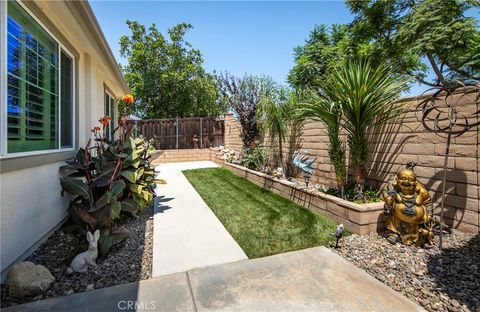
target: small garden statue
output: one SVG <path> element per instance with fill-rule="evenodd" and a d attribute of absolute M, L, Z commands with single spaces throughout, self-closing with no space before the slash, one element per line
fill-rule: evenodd
<path fill-rule="evenodd" d="M 87 240 L 89 244 L 88 250 L 77 255 L 72 261 L 69 268 L 68 268 L 66 273 L 71 274 L 74 272 L 84 273 L 88 270 L 88 266 L 97 267 L 96 260 L 98 255 L 97 244 L 100 237 L 100 231 L 96 230 L 93 235 L 89 232 L 87 232 Z"/>
<path fill-rule="evenodd" d="M 307 150 L 304 150 L 304 154 L 300 156 L 297 150 L 296 152 L 295 150 L 292 162 L 294 166 L 301 170 L 304 173 L 304 177 L 306 185 L 308 188 L 309 178 L 312 176 L 313 172 L 312 164 L 316 159 L 316 157 L 312 159 L 308 159 L 309 157 L 307 153 Z"/>
<path fill-rule="evenodd" d="M 278 169 L 273 170 L 272 175 L 273 176 L 280 179 L 284 176 L 283 168 L 281 167 L 276 168 Z"/>
<path fill-rule="evenodd" d="M 432 226 L 432 216 L 428 213 L 432 208 L 432 202 L 429 194 L 424 185 L 417 181 L 417 176 L 413 170 L 414 164 L 409 164 L 406 169 L 401 170 L 383 191 L 382 196 L 385 202 L 384 213 L 389 216 L 386 222 L 386 227 L 389 234 L 388 238 L 389 242 L 394 243 L 400 238 L 403 243 L 409 245 L 414 244 L 418 246 L 422 246 L 426 244 L 432 244 L 433 235 Z"/>
<path fill-rule="evenodd" d="M 193 143 L 193 147 L 194 149 L 198 149 L 199 147 L 199 140 L 197 135 L 195 135 L 197 134 L 193 135 L 192 141 Z"/>

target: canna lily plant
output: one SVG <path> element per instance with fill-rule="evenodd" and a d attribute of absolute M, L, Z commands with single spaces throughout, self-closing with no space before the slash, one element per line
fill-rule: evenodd
<path fill-rule="evenodd" d="M 68 211 L 72 223 L 93 232 L 97 229 L 101 230 L 101 236 L 99 242 L 99 251 L 101 256 L 105 256 L 109 249 L 116 243 L 126 238 L 128 234 L 117 232 L 115 221 L 119 219 L 122 212 L 134 215 L 152 203 L 156 184 L 163 181 L 156 181 L 154 170 L 149 161 L 153 149 L 150 144 L 141 138 L 137 138 L 127 135 L 112 142 L 108 141 L 102 134 L 100 127 L 95 127 L 91 130 L 94 135 L 94 146 L 90 139 L 85 148 L 80 148 L 74 159 L 67 161 L 67 165 L 60 167 L 62 194 L 67 193 L 71 195 Z M 103 134 L 109 118 L 103 118 L 99 121 L 103 126 Z"/>

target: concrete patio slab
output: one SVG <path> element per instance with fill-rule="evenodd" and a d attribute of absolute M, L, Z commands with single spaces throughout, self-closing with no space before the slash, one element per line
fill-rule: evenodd
<path fill-rule="evenodd" d="M 115 311 L 194 311 L 194 307 L 193 300 L 185 272 L 148 280 L 74 294 L 63 297 L 58 297 L 6 308 L 1 310 L 6 312 L 19 311 L 43 311 L 47 312 L 56 311 L 80 312 Z"/>
<path fill-rule="evenodd" d="M 192 270 L 189 274 L 196 305 L 197 311 L 424 311 L 420 307 L 355 266 L 324 247 L 319 247 L 262 258 L 217 266 L 203 269 Z"/>
<path fill-rule="evenodd" d="M 324 247 L 318 247 L 262 258 L 196 269 L 187 272 L 170 275 L 130 284 L 70 295 L 65 297 L 54 298 L 9 308 L 5 311 L 143 311 L 319 311 L 399 311 L 403 312 L 424 310 L 403 296 L 372 277 L 365 272 Z"/>
<path fill-rule="evenodd" d="M 213 167 L 219 167 L 215 163 L 208 161 L 161 164 L 156 168 L 158 178 L 164 179 L 168 184 L 158 186 L 154 214 L 153 265 L 153 277 L 187 271 L 191 269 L 247 259 L 247 256 L 184 176 L 182 170 Z"/>

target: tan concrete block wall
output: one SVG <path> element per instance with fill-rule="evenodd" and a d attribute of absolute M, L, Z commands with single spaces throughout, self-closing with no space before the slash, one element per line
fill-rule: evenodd
<path fill-rule="evenodd" d="M 212 161 L 219 164 L 223 164 L 225 161 L 220 158 L 220 154 L 218 150 L 214 149 L 176 149 L 174 150 L 160 150 L 156 151 L 152 157 L 152 164 L 156 165 L 164 163 L 182 162 L 197 161 Z"/>
<path fill-rule="evenodd" d="M 400 100 L 406 111 L 405 115 L 385 125 L 371 129 L 369 134 L 370 150 L 370 158 L 368 164 L 368 183 L 382 186 L 409 162 L 417 162 L 415 169 L 421 182 L 429 189 L 436 207 L 440 206 L 442 185 L 444 157 L 446 144 L 446 139 L 435 134 L 427 132 L 417 117 L 416 109 L 419 102 L 415 97 Z M 480 188 L 480 157 L 480 131 L 478 126 L 461 136 L 452 139 L 448 163 L 447 180 L 447 191 L 445 211 L 445 223 L 462 231 L 480 233 Z M 318 158 L 312 167 L 316 170 L 310 181 L 328 187 L 335 186 L 335 174 L 328 156 L 328 137 L 323 124 L 317 121 L 311 121 L 306 123 L 300 138 L 300 150 L 308 149 L 308 153 Z M 240 123 L 230 114 L 226 119 L 225 147 L 239 152 L 242 146 L 240 136 Z M 473 112 L 480 109 L 479 105 L 474 103 L 474 95 L 470 94 L 463 97 L 460 102 L 462 111 Z M 285 160 L 293 153 L 293 148 L 289 147 L 287 143 L 283 150 Z M 277 154 L 277 149 L 272 145 L 269 152 L 271 156 Z M 472 123 L 479 122 L 479 117 L 468 120 Z M 342 135 L 341 140 L 346 143 L 346 136 Z M 438 207 L 435 212 L 439 212 Z"/>
<path fill-rule="evenodd" d="M 239 121 L 231 114 L 226 114 L 224 119 L 225 131 L 225 136 L 224 141 L 227 148 L 235 150 L 237 156 L 239 155 L 242 149 L 243 145 L 241 138 L 241 126 Z"/>
<path fill-rule="evenodd" d="M 215 154 L 209 149 L 179 149 L 177 150 L 162 150 L 155 152 L 152 158 L 152 162 L 155 166 L 155 164 L 167 163 L 178 162 L 199 161 L 203 161 L 212 160 L 212 154 Z"/>

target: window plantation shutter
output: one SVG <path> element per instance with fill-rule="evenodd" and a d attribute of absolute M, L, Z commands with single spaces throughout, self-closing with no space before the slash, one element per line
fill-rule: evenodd
<path fill-rule="evenodd" d="M 8 24 L 7 28 L 8 56 L 8 105 L 7 109 L 8 119 L 8 142 L 7 151 L 11 153 L 37 150 L 54 149 L 58 147 L 58 82 L 58 45 L 49 34 L 45 32 L 35 20 L 30 16 L 15 2 L 8 1 Z"/>

